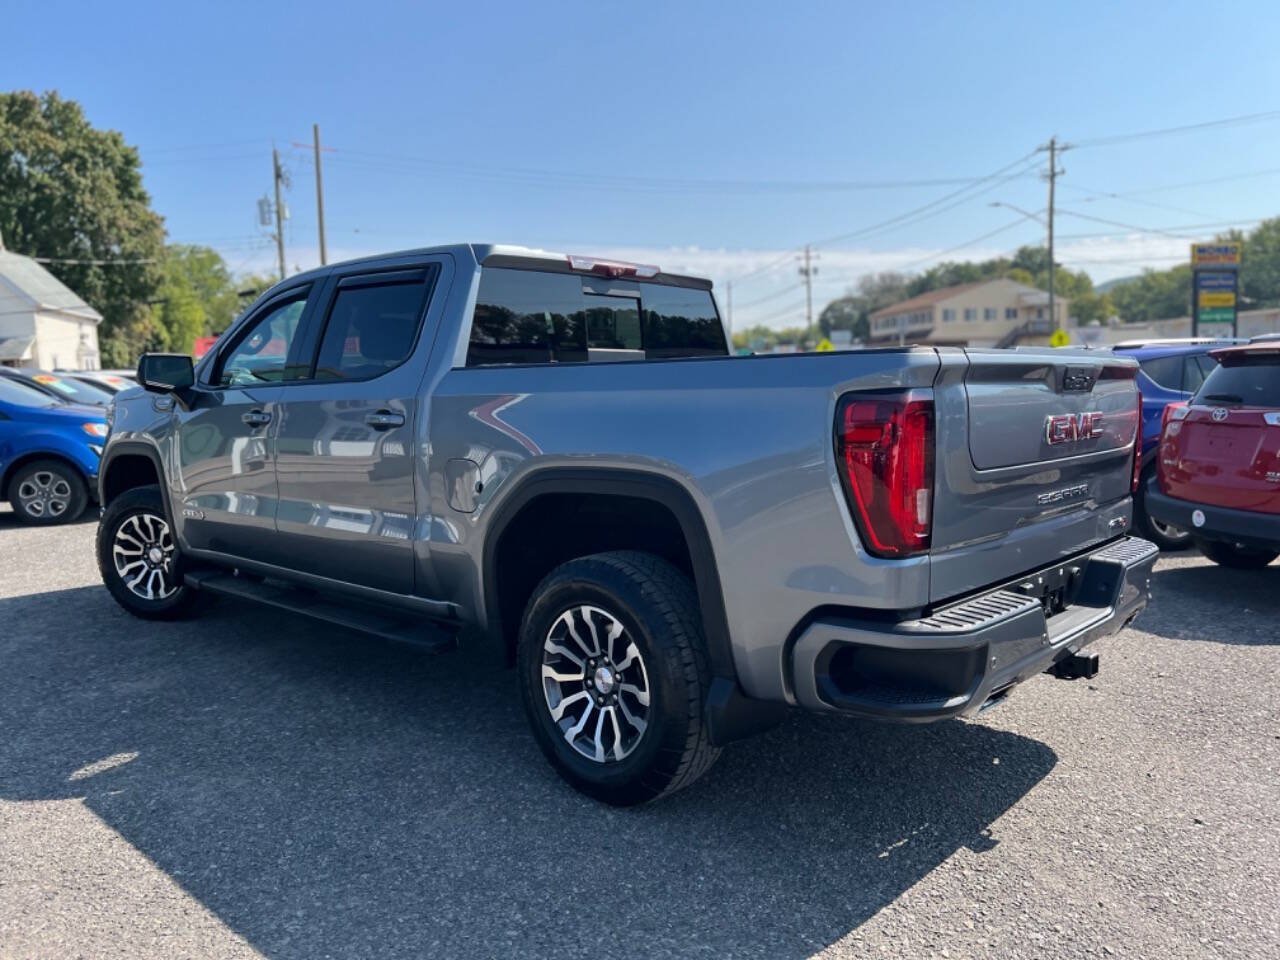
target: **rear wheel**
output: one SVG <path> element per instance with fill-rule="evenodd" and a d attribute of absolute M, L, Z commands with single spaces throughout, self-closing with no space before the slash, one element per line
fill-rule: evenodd
<path fill-rule="evenodd" d="M 1186 549 L 1192 545 L 1192 538 L 1190 532 L 1180 527 L 1165 523 L 1150 516 L 1146 507 L 1146 490 L 1154 472 L 1151 468 L 1143 474 L 1139 487 L 1139 491 L 1134 500 L 1134 526 L 1141 535 L 1155 544 L 1163 551 L 1174 551 Z"/>
<path fill-rule="evenodd" d="M 710 743 L 704 712 L 710 677 L 695 590 L 687 577 L 656 555 L 619 550 L 571 560 L 552 571 L 535 590 L 524 615 L 518 649 L 522 700 L 539 746 L 558 772 L 578 790 L 615 806 L 640 804 L 687 786 L 709 769 L 720 751 Z"/>
<path fill-rule="evenodd" d="M 36 525 L 49 525 L 71 522 L 83 512 L 88 501 L 88 491 L 84 480 L 78 471 L 68 463 L 58 460 L 40 460 L 21 466 L 11 478 L 7 495 L 17 519 L 25 523 Z"/>
<path fill-rule="evenodd" d="M 1222 566 L 1234 569 L 1260 569 L 1266 567 L 1279 556 L 1280 552 L 1258 549 L 1239 544 L 1214 541 L 1197 540 L 1196 545 L 1207 558 Z"/>
<path fill-rule="evenodd" d="M 159 486 L 146 486 L 129 490 L 116 498 L 106 509 L 100 522 L 97 537 L 97 554 L 100 573 L 105 586 L 120 605 L 136 616 L 147 619 L 172 619 L 187 613 L 194 600 L 192 588 L 183 583 L 183 559 L 167 519 Z"/>

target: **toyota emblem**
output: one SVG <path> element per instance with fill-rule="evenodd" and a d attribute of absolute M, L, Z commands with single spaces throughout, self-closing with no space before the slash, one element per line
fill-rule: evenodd
<path fill-rule="evenodd" d="M 1226 420 L 1229 415 L 1229 411 L 1225 408 L 1221 407 L 1217 407 L 1212 410 L 1211 417 L 1214 422 L 1221 422 Z"/>

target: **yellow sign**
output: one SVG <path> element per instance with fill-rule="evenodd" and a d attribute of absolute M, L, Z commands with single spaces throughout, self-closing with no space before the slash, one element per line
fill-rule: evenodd
<path fill-rule="evenodd" d="M 1191 259 L 1193 266 L 1209 266 L 1231 268 L 1238 268 L 1241 261 L 1241 242 L 1226 242 L 1224 243 L 1197 243 L 1191 245 Z"/>
<path fill-rule="evenodd" d="M 1204 308 L 1226 307 L 1230 308 L 1236 306 L 1236 296 L 1234 292 L 1203 291 L 1199 291 L 1199 307 Z"/>
<path fill-rule="evenodd" d="M 1050 337 L 1050 345 L 1053 347 L 1064 347 L 1070 345 L 1070 337 L 1063 329 L 1056 329 Z"/>
<path fill-rule="evenodd" d="M 834 350 L 834 346 L 830 340 L 824 337 L 815 347 L 815 352 L 829 352 Z"/>

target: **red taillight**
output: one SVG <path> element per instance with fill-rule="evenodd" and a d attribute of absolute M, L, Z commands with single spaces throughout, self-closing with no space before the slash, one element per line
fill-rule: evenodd
<path fill-rule="evenodd" d="M 1139 490 L 1142 467 L 1143 404 L 1141 390 L 1137 390 L 1137 417 L 1135 427 L 1132 476 L 1131 481 L 1131 493 L 1135 493 Z"/>
<path fill-rule="evenodd" d="M 906 395 L 854 394 L 843 398 L 837 412 L 836 429 L 837 454 L 846 492 L 866 548 L 873 554 L 885 557 L 901 557 L 929 550 L 931 534 L 934 461 L 934 409 L 932 399 L 913 399 Z"/>
<path fill-rule="evenodd" d="M 1171 423 L 1176 425 L 1175 430 L 1181 430 L 1181 422 L 1186 416 L 1189 409 L 1186 401 L 1166 404 L 1162 413 L 1162 420 L 1160 437 L 1157 444 L 1156 463 L 1156 470 L 1158 481 L 1162 489 L 1167 493 L 1165 478 L 1166 467 L 1165 462 L 1167 458 L 1176 456 L 1173 450 L 1168 447 L 1173 443 L 1172 437 L 1176 435 L 1170 428 Z"/>

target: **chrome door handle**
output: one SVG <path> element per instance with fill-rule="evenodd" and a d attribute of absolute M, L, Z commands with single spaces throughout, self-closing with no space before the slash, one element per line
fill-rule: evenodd
<path fill-rule="evenodd" d="M 272 418 L 271 414 L 260 410 L 253 410 L 243 414 L 241 419 L 244 423 L 255 427 L 269 424 Z"/>
<path fill-rule="evenodd" d="M 403 426 L 405 422 L 404 414 L 383 410 L 366 415 L 365 422 L 376 429 L 387 429 L 392 427 Z"/>

